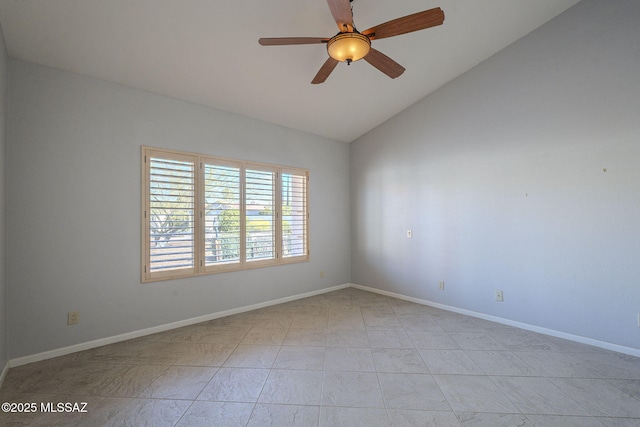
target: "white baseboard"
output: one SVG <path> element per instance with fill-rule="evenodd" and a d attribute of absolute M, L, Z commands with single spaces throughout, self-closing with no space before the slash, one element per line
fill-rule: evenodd
<path fill-rule="evenodd" d="M 433 302 L 396 293 L 356 284 L 351 283 L 351 287 L 415 303 L 445 310 L 502 324 L 547 335 L 601 348 L 608 350 L 633 356 L 640 357 L 640 349 L 632 348 L 602 341 L 549 329 L 481 313 Z"/>
<path fill-rule="evenodd" d="M 332 287 L 269 301 L 192 318 L 144 329 L 113 336 L 90 341 L 31 355 L 8 360 L 3 376 L 8 367 L 15 367 L 94 348 L 127 340 L 170 330 L 203 322 L 279 304 L 326 293 L 350 287 L 352 284 L 344 284 Z"/>

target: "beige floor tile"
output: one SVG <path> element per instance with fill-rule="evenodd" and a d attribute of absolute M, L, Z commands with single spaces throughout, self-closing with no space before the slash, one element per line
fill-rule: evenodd
<path fill-rule="evenodd" d="M 616 425 L 608 422 L 603 424 L 598 418 L 579 416 L 566 416 L 544 415 L 528 415 L 527 417 L 535 426 L 554 427 L 612 427 Z M 635 427 L 639 424 L 630 424 Z"/>
<path fill-rule="evenodd" d="M 514 354 L 508 351 L 467 351 L 466 353 L 485 374 L 499 376 L 537 376 L 536 370 Z"/>
<path fill-rule="evenodd" d="M 408 330 L 407 333 L 414 345 L 418 349 L 443 350 L 457 350 L 462 348 L 445 332 L 431 331 L 424 331 Z"/>
<path fill-rule="evenodd" d="M 271 368 L 276 358 L 280 348 L 279 346 L 240 345 L 239 344 L 222 366 L 229 367 L 265 368 Z"/>
<path fill-rule="evenodd" d="M 589 413 L 574 400 L 564 392 L 555 386 L 551 380 L 547 378 L 529 377 L 492 377 L 494 382 L 524 414 L 576 415 L 586 415 Z"/>
<path fill-rule="evenodd" d="M 354 329 L 330 328 L 328 329 L 326 339 L 326 347 L 362 347 L 369 348 L 369 342 L 366 330 L 362 329 Z"/>
<path fill-rule="evenodd" d="M 190 406 L 192 402 L 185 400 L 166 400 L 144 399 L 134 399 L 104 425 L 107 427 L 137 427 L 142 426 L 173 427 L 178 421 Z"/>
<path fill-rule="evenodd" d="M 227 359 L 233 352 L 238 345 L 232 344 L 197 343 L 192 346 L 190 350 L 176 361 L 174 365 L 197 366 L 222 366 Z"/>
<path fill-rule="evenodd" d="M 384 409 L 370 408 L 353 408 L 331 407 L 320 407 L 319 427 L 335 427 L 339 426 L 348 427 L 386 427 L 390 426 L 387 414 Z"/>
<path fill-rule="evenodd" d="M 293 404 L 302 405 L 320 405 L 323 371 L 278 370 L 271 371 L 260 396 L 259 403 Z"/>
<path fill-rule="evenodd" d="M 319 406 L 286 405 L 266 404 L 257 404 L 246 427 L 305 427 L 317 425 L 319 416 Z"/>
<path fill-rule="evenodd" d="M 138 397 L 161 399 L 181 399 L 194 400 L 209 382 L 218 369 L 209 367 L 172 366 L 140 393 Z"/>
<path fill-rule="evenodd" d="M 244 345 L 264 345 L 277 346 L 282 344 L 288 332 L 288 328 L 272 328 L 262 327 L 262 323 L 259 327 L 254 327 L 247 333 L 240 343 Z"/>
<path fill-rule="evenodd" d="M 286 369 L 309 370 L 323 370 L 325 359 L 325 347 L 301 346 L 283 346 L 280 350 L 273 366 L 274 369 Z"/>
<path fill-rule="evenodd" d="M 299 314 L 294 316 L 294 318 L 289 328 L 296 329 L 325 329 L 328 327 L 329 317 L 328 315 L 317 315 L 303 314 Z"/>
<path fill-rule="evenodd" d="M 377 374 L 368 372 L 352 372 L 331 371 L 325 372 L 322 385 L 322 406 L 334 406 L 368 408 L 384 408 L 384 404 L 381 391 L 379 384 Z"/>
<path fill-rule="evenodd" d="M 413 343 L 403 328 L 391 328 L 387 329 L 368 329 L 367 332 L 370 348 L 414 348 Z"/>
<path fill-rule="evenodd" d="M 376 372 L 416 373 L 427 373 L 429 372 L 418 351 L 414 349 L 404 348 L 394 348 L 388 349 L 373 349 L 372 354 L 375 364 Z"/>
<path fill-rule="evenodd" d="M 593 369 L 588 363 L 582 360 L 572 353 L 560 353 L 549 351 L 543 352 L 536 351 L 532 352 L 513 352 L 517 357 L 525 362 L 534 369 L 538 376 L 549 377 L 565 377 L 588 378 L 599 378 L 597 370 Z"/>
<path fill-rule="evenodd" d="M 504 346 L 491 337 L 490 333 L 482 332 L 452 332 L 448 334 L 463 350 L 476 350 L 495 351 L 508 350 Z"/>
<path fill-rule="evenodd" d="M 166 366 L 150 365 L 120 365 L 111 368 L 95 379 L 88 379 L 85 386 L 86 394 L 100 396 L 135 397 L 168 369 Z M 74 380 L 69 383 L 65 383 L 61 390 L 69 394 L 75 394 L 78 387 Z"/>
<path fill-rule="evenodd" d="M 459 412 L 480 412 L 503 413 L 520 413 L 519 409 L 511 402 L 512 396 L 509 392 L 502 390 L 494 384 L 491 378 L 484 376 L 454 375 L 434 375 L 435 380 L 447 399 L 453 410 Z"/>
<path fill-rule="evenodd" d="M 208 328 L 203 332 L 199 342 L 204 343 L 227 344 L 239 344 L 246 335 L 250 329 L 250 328 L 234 326 L 217 326 Z"/>
<path fill-rule="evenodd" d="M 404 314 L 406 315 L 398 315 L 398 318 L 401 323 L 401 325 L 406 331 L 435 332 L 439 332 L 443 331 L 437 322 L 432 316 L 426 315 Z"/>
<path fill-rule="evenodd" d="M 603 425 L 607 427 L 636 427 L 640 425 L 640 418 L 612 418 L 598 417 L 597 420 Z M 583 424 L 586 425 L 588 424 Z"/>
<path fill-rule="evenodd" d="M 394 409 L 422 410 L 431 411 L 451 411 L 451 407 L 432 376 L 427 374 L 378 373 L 378 376 L 386 405 L 387 408 Z"/>
<path fill-rule="evenodd" d="M 234 427 L 246 425 L 253 410 L 253 404 L 246 403 L 224 402 L 206 402 L 196 401 L 189 408 L 176 425 L 176 427 L 209 427 L 213 426 L 220 427 Z"/>
<path fill-rule="evenodd" d="M 549 380 L 559 389 L 575 401 L 586 410 L 588 415 L 614 417 L 640 418 L 640 396 L 634 396 L 630 395 L 614 385 L 607 380 L 601 379 L 559 378 L 554 378 Z"/>
<path fill-rule="evenodd" d="M 198 400 L 233 402 L 256 402 L 261 392 L 269 373 L 269 369 L 245 368 L 220 368 L 215 375 L 198 396 Z"/>
<path fill-rule="evenodd" d="M 459 412 L 457 414 L 459 422 L 462 427 L 512 427 L 516 426 L 521 427 L 535 427 L 524 415 L 512 414 L 479 413 L 467 412 Z M 542 423 L 541 426 L 545 426 Z"/>
<path fill-rule="evenodd" d="M 426 427 L 459 427 L 460 425 L 454 412 L 444 411 L 428 411 L 406 410 L 388 410 L 388 413 L 390 424 L 395 427 L 413 427 L 417 426 Z M 496 427 L 499 425 L 495 424 L 487 427 Z M 510 426 L 514 426 L 518 424 L 513 424 Z"/>
<path fill-rule="evenodd" d="M 298 329 L 290 328 L 283 343 L 284 346 L 319 346 L 324 347 L 326 343 L 327 333 L 325 329 Z"/>
<path fill-rule="evenodd" d="M 332 347 L 327 347 L 325 355 L 325 362 L 324 369 L 327 371 L 354 371 L 375 372 L 375 366 L 371 349 L 367 348 Z"/>
<path fill-rule="evenodd" d="M 463 350 L 430 350 L 418 349 L 419 353 L 432 374 L 452 374 L 475 375 L 485 374 L 472 359 Z"/>

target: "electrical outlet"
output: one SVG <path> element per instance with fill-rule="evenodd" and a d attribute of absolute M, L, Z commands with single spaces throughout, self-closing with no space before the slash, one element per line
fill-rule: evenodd
<path fill-rule="evenodd" d="M 444 281 L 440 281 L 439 284 L 439 288 L 440 290 L 444 290 Z"/>
<path fill-rule="evenodd" d="M 75 311 L 73 312 L 68 312 L 68 317 L 67 324 L 70 325 L 74 325 L 79 323 L 79 312 Z"/>
<path fill-rule="evenodd" d="M 319 276 L 320 278 L 324 278 L 325 277 L 324 275 L 324 271 L 320 271 Z"/>
<path fill-rule="evenodd" d="M 495 293 L 495 300 L 499 302 L 503 302 L 503 291 L 501 290 L 496 290 Z"/>

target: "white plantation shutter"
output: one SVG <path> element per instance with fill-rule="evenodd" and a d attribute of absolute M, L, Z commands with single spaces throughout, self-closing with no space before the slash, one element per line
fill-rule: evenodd
<path fill-rule="evenodd" d="M 308 215 L 307 194 L 308 174 L 304 171 L 284 171 L 282 174 L 281 185 L 281 205 L 282 214 L 281 218 L 282 236 L 282 256 L 286 259 L 292 259 L 300 257 L 306 258 L 308 255 Z"/>
<path fill-rule="evenodd" d="M 247 168 L 245 174 L 245 227 L 246 231 L 245 244 L 246 261 L 252 263 L 259 261 L 268 261 L 276 259 L 276 225 L 275 216 L 276 204 L 275 195 L 276 172 L 272 170 L 258 170 L 254 168 Z"/>
<path fill-rule="evenodd" d="M 148 264 L 147 271 L 151 274 L 171 270 L 193 270 L 195 266 L 195 168 L 194 161 L 187 158 L 168 158 L 164 156 L 151 155 L 147 158 L 148 168 L 148 206 L 147 213 L 149 238 L 148 243 Z"/>
<path fill-rule="evenodd" d="M 205 266 L 231 267 L 241 263 L 241 164 L 228 163 L 210 164 L 205 160 L 204 167 L 205 213 Z"/>
<path fill-rule="evenodd" d="M 142 151 L 142 281 L 148 282 L 305 261 L 309 259 L 309 206 L 308 191 L 309 173 L 305 170 L 227 159 L 143 146 Z"/>

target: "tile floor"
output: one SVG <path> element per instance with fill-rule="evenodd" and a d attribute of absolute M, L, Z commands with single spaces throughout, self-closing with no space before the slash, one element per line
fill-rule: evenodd
<path fill-rule="evenodd" d="M 640 359 L 350 288 L 11 369 L 0 391 L 0 402 L 36 403 L 37 413 L 0 413 L 0 425 L 59 426 L 350 426 L 640 426 Z M 86 413 L 41 413 L 41 403 L 87 402 Z"/>

